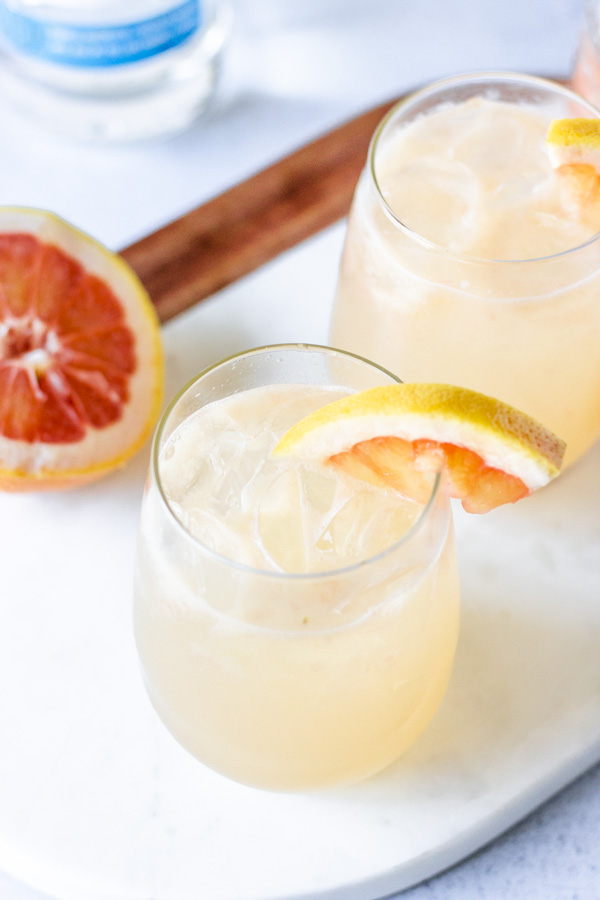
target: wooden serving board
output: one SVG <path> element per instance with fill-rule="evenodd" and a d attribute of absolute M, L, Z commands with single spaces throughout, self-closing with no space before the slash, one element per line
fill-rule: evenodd
<path fill-rule="evenodd" d="M 347 215 L 357 180 L 365 162 L 371 137 L 380 120 L 396 101 L 390 101 L 364 113 L 171 223 L 124 249 L 121 254 L 137 273 L 154 301 L 161 321 L 166 321 L 257 268 L 298 243 Z"/>

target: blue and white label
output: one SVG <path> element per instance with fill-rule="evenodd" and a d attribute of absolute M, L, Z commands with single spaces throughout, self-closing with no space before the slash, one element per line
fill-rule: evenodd
<path fill-rule="evenodd" d="M 84 25 L 61 22 L 37 18 L 12 10 L 0 0 L 0 30 L 7 41 L 19 52 L 41 60 L 70 66 L 89 67 L 106 67 L 136 62 L 156 55 L 179 45 L 198 31 L 202 24 L 199 0 L 186 0 L 164 13 L 144 20 L 122 24 Z"/>

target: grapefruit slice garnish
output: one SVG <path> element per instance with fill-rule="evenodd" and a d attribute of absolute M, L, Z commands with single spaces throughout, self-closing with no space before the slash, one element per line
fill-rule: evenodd
<path fill-rule="evenodd" d="M 568 118 L 553 120 L 550 125 L 546 142 L 549 161 L 561 180 L 561 186 L 565 200 L 574 204 L 581 212 L 598 215 L 600 208 L 600 119 L 586 118 Z"/>
<path fill-rule="evenodd" d="M 140 281 L 122 259 L 97 242 L 49 212 L 34 209 L 0 208 L 0 489 L 17 491 L 68 487 L 92 480 L 122 464 L 142 446 L 157 419 L 162 397 L 163 367 L 159 324 L 153 307 Z"/>
<path fill-rule="evenodd" d="M 441 473 L 444 488 L 450 496 L 459 498 L 467 512 L 486 512 L 502 504 L 516 501 L 548 483 L 559 472 L 565 448 L 565 443 L 532 418 L 500 401 L 466 389 L 442 384 L 406 383 L 371 389 L 342 398 L 317 410 L 293 426 L 280 440 L 272 452 L 276 456 L 292 455 L 341 469 L 351 476 L 384 487 L 392 488 L 424 504 L 431 494 L 436 476 Z"/>

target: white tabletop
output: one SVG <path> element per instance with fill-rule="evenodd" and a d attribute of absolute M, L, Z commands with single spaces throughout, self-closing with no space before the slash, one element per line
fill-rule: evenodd
<path fill-rule="evenodd" d="M 0 202 L 49 208 L 117 249 L 240 180 L 363 109 L 401 93 L 416 84 L 463 71 L 506 69 L 562 75 L 570 72 L 581 24 L 583 0 L 284 0 L 236 0 L 236 28 L 229 49 L 220 96 L 210 112 L 189 133 L 167 142 L 139 148 L 101 149 L 76 145 L 50 135 L 1 105 Z M 600 895 L 600 769 L 596 768 L 494 844 L 449 872 L 402 895 L 413 900 L 501 900 L 505 898 L 597 900 Z M 1 900 L 48 900 L 44 895 L 0 872 Z"/>

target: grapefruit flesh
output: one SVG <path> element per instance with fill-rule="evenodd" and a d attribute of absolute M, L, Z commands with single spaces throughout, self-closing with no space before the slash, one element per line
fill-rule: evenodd
<path fill-rule="evenodd" d="M 294 455 L 341 469 L 351 476 L 384 487 L 390 487 L 424 504 L 431 495 L 436 477 L 441 474 L 443 488 L 450 496 L 459 498 L 467 512 L 483 513 L 503 504 L 516 502 L 547 483 L 559 472 L 565 448 L 565 443 L 529 416 L 493 398 L 456 386 L 435 384 L 398 384 L 353 394 L 319 409 L 292 427 L 273 450 L 274 455 Z"/>
<path fill-rule="evenodd" d="M 162 395 L 162 355 L 158 322 L 152 306 L 139 280 L 119 257 L 53 215 L 39 210 L 0 209 L 0 488 L 7 490 L 29 490 L 68 487 L 97 478 L 124 462 L 143 444 L 157 417 Z"/>

